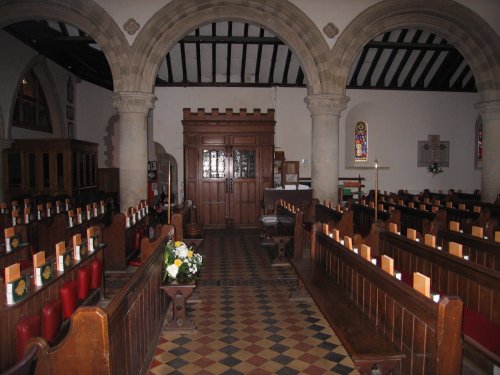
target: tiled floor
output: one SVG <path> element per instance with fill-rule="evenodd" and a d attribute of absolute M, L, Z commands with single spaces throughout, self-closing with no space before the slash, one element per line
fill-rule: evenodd
<path fill-rule="evenodd" d="M 255 230 L 206 230 L 202 251 L 204 255 L 204 268 L 197 289 L 202 302 L 189 304 L 189 313 L 198 328 L 195 333 L 185 335 L 162 332 L 148 374 L 325 374 L 350 374 L 355 373 L 351 359 L 347 357 L 344 349 L 314 304 L 289 300 L 289 293 L 296 283 L 296 279 L 290 267 L 272 267 L 271 262 L 276 253 L 273 247 L 260 245 L 259 231 Z"/>

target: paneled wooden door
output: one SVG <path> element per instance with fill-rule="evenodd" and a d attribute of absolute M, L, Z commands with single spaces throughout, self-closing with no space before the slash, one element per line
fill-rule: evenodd
<path fill-rule="evenodd" d="M 245 112 L 238 114 L 215 114 L 184 113 L 184 150 L 186 199 L 193 200 L 198 212 L 198 220 L 208 227 L 253 227 L 258 226 L 258 218 L 264 189 L 272 186 L 272 161 L 274 146 L 274 113 L 253 115 Z"/>
<path fill-rule="evenodd" d="M 257 181 L 258 175 L 258 151 L 256 147 L 246 147 L 227 145 L 200 148 L 201 172 L 201 194 L 198 205 L 204 223 L 210 226 L 247 226 L 255 224 L 255 219 L 259 214 L 259 202 Z"/>

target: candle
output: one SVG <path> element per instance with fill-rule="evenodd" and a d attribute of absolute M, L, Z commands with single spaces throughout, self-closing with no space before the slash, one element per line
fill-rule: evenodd
<path fill-rule="evenodd" d="M 171 222 L 171 209 L 170 205 L 171 201 L 171 169 L 170 160 L 168 163 L 168 192 L 167 196 L 168 202 L 167 223 L 170 224 Z"/>
<path fill-rule="evenodd" d="M 375 222 L 376 222 L 378 218 L 378 162 L 376 158 L 375 161 L 375 203 L 375 218 L 374 216 Z"/>

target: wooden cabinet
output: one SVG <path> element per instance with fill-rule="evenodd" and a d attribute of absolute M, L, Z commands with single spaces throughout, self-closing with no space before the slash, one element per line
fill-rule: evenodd
<path fill-rule="evenodd" d="M 65 139 L 32 139 L 28 140 L 17 140 L 13 142 L 10 148 L 4 151 L 4 191 L 9 198 L 21 195 L 56 195 L 63 194 L 74 195 L 86 191 L 97 190 L 97 167 L 98 163 L 97 156 L 98 144 L 84 141 Z"/>
<path fill-rule="evenodd" d="M 185 198 L 193 201 L 197 208 L 198 221 L 209 227 L 242 226 L 257 226 L 264 189 L 273 186 L 272 174 L 273 168 L 274 134 L 274 110 L 262 114 L 257 110 L 253 113 L 247 113 L 245 109 L 236 114 L 229 110 L 224 113 L 213 110 L 210 114 L 200 110 L 194 113 L 185 109 L 183 122 L 184 130 Z"/>

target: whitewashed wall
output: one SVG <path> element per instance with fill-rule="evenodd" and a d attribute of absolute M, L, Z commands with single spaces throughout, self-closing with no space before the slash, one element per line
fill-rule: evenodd
<path fill-rule="evenodd" d="M 374 172 L 366 169 L 352 169 L 353 162 L 346 162 L 346 152 L 353 153 L 353 124 L 358 121 L 367 121 L 369 128 L 369 166 L 377 157 L 380 164 L 389 168 L 381 170 L 379 176 L 379 186 L 381 190 L 396 191 L 401 188 L 417 191 L 427 188 L 434 190 L 453 188 L 471 192 L 480 187 L 480 170 L 474 169 L 474 130 L 478 112 L 472 107 L 478 100 L 478 94 L 388 91 L 348 90 L 347 94 L 351 99 L 340 120 L 340 173 L 344 178 L 360 175 L 366 178 L 367 190 L 374 187 Z M 186 107 L 191 109 L 232 108 L 236 110 L 243 108 L 275 109 L 276 128 L 275 143 L 279 150 L 285 151 L 286 160 L 301 160 L 301 176 L 310 178 L 311 142 L 311 118 L 303 100 L 307 94 L 306 89 L 288 88 L 237 89 L 233 88 L 158 88 L 155 93 L 158 98 L 153 118 L 154 130 L 154 140 L 164 146 L 166 151 L 177 159 L 178 165 L 182 166 L 182 109 Z M 450 168 L 444 168 L 444 172 L 434 177 L 421 167 L 417 168 L 417 141 L 427 139 L 428 134 L 439 134 L 442 141 L 450 141 Z M 183 172 L 179 171 L 179 182 L 183 181 Z"/>
<path fill-rule="evenodd" d="M 79 83 L 75 84 L 76 92 L 76 105 L 75 138 L 81 140 L 99 143 L 98 152 L 98 164 L 99 168 L 108 167 L 119 167 L 118 155 L 119 125 L 117 121 L 116 111 L 113 107 L 112 103 L 112 99 L 113 92 L 102 88 L 86 81 L 82 81 Z M 108 158 L 107 151 L 112 154 L 111 165 L 104 164 Z"/>
<path fill-rule="evenodd" d="M 475 125 L 478 114 L 473 107 L 479 100 L 478 94 L 423 92 L 348 90 L 347 94 L 351 99 L 346 110 L 341 119 L 341 129 L 340 174 L 349 177 L 360 174 L 366 178 L 367 189 L 374 187 L 374 170 L 351 169 L 354 163 L 349 158 L 354 150 L 354 124 L 359 121 L 368 122 L 368 147 L 369 159 L 367 165 L 373 166 L 373 161 L 377 158 L 380 165 L 390 168 L 379 170 L 379 190 L 395 191 L 402 188 L 418 192 L 427 187 L 434 191 L 441 189 L 446 191 L 451 187 L 469 192 L 480 187 L 480 170 L 476 170 L 474 165 Z M 444 172 L 433 177 L 424 167 L 417 167 L 417 141 L 426 141 L 429 134 L 439 134 L 441 141 L 450 141 L 450 168 L 443 168 Z"/>

